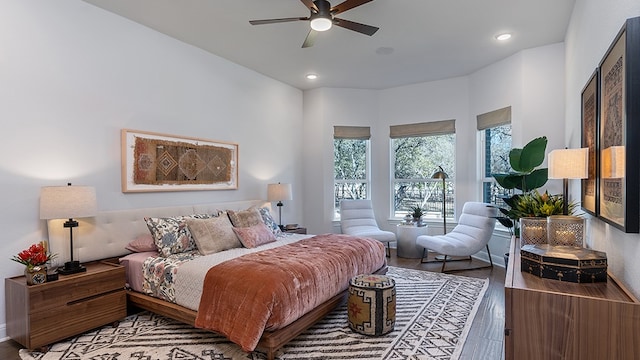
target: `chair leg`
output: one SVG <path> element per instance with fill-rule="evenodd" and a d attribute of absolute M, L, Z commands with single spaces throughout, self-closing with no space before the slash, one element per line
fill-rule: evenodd
<path fill-rule="evenodd" d="M 390 242 L 387 242 L 386 245 L 386 257 L 390 258 L 391 257 L 390 248 Z"/>
<path fill-rule="evenodd" d="M 453 272 L 461 271 L 474 270 L 488 268 L 493 268 L 493 264 L 491 256 L 488 245 L 487 243 L 486 247 L 489 260 L 489 265 L 487 265 L 469 268 L 456 269 L 452 269 L 446 271 L 450 273 Z M 442 272 L 446 272 L 444 270 L 444 265 L 443 263 Z"/>
<path fill-rule="evenodd" d="M 421 261 L 421 263 L 426 263 L 430 262 L 428 260 L 428 252 L 426 248 L 423 248 L 422 256 Z M 426 256 L 426 261 L 425 259 Z"/>
<path fill-rule="evenodd" d="M 444 257 L 442 263 L 441 272 L 444 273 L 444 271 L 447 259 L 447 255 L 444 255 Z"/>

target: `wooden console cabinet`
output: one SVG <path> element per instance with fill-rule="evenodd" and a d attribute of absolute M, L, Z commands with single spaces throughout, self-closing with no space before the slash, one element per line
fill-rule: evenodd
<path fill-rule="evenodd" d="M 74 335 L 123 319 L 126 315 L 125 271 L 121 265 L 105 262 L 86 263 L 87 272 L 65 276 L 61 275 L 58 280 L 38 285 L 27 286 L 25 276 L 5 278 L 5 293 L 7 328 L 7 335 L 17 342 L 29 349 L 40 348 Z"/>
<path fill-rule="evenodd" d="M 546 360 L 561 359 L 565 360 L 640 359 L 640 304 L 636 298 L 614 278 L 610 274 L 606 283 L 571 283 L 548 279 L 540 278 L 520 270 L 520 252 L 519 239 L 512 239 L 505 283 L 505 360 Z"/>

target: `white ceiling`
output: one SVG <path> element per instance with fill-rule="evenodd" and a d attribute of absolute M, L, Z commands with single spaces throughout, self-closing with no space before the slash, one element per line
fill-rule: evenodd
<path fill-rule="evenodd" d="M 370 89 L 381 89 L 466 75 L 524 49 L 563 41 L 575 0 L 376 0 L 342 13 L 337 17 L 379 27 L 379 31 L 371 37 L 338 27 L 319 34 L 313 47 L 301 48 L 309 28 L 308 21 L 302 21 L 252 26 L 248 20 L 308 16 L 309 12 L 300 0 L 84 0 L 90 3 L 280 81 L 304 90 L 319 87 L 340 87 Z M 497 42 L 493 36 L 503 32 L 512 32 L 514 37 L 503 43 Z M 315 82 L 305 79 L 306 73 L 316 73 L 319 77 Z M 331 5 L 338 5 L 342 0 L 334 0 Z"/>

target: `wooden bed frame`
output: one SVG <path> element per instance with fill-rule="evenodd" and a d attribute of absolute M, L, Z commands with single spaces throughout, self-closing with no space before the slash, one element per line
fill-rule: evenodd
<path fill-rule="evenodd" d="M 201 213 L 213 213 L 222 210 L 242 210 L 256 205 L 270 207 L 270 203 L 258 199 L 227 202 L 148 208 L 129 209 L 110 211 L 102 211 L 92 218 L 79 219 L 80 226 L 74 230 L 75 235 L 74 248 L 78 255 L 77 259 L 83 262 L 120 257 L 128 254 L 124 247 L 138 236 L 149 232 L 143 217 L 163 217 Z M 266 350 L 268 359 L 273 360 L 277 350 L 289 341 L 311 326 L 344 301 L 346 295 L 346 291 L 335 296 L 284 328 L 264 333 L 257 347 Z M 128 291 L 128 304 L 192 325 L 195 325 L 196 311 L 142 294 Z M 63 225 L 64 220 L 47 220 L 47 226 L 51 253 L 56 253 L 60 262 L 68 261 L 70 249 L 68 240 L 69 232 Z M 375 272 L 379 274 L 386 273 L 387 265 Z"/>
<path fill-rule="evenodd" d="M 345 301 L 347 296 L 348 289 L 331 298 L 292 323 L 281 329 L 264 332 L 256 348 L 266 351 L 267 360 L 274 360 L 276 351 L 284 345 L 312 326 Z M 172 303 L 133 291 L 127 290 L 127 300 L 128 304 L 193 326 L 198 312 L 173 303 Z M 375 272 L 377 274 L 385 274 L 387 270 L 386 264 Z"/>

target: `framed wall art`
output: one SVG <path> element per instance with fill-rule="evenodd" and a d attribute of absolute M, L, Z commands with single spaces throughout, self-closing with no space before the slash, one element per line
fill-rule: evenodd
<path fill-rule="evenodd" d="M 627 20 L 603 58 L 599 66 L 600 110 L 599 141 L 599 217 L 611 225 L 627 233 L 639 233 L 640 181 L 640 164 L 638 154 L 640 150 L 640 91 L 640 17 Z"/>
<path fill-rule="evenodd" d="M 597 178 L 598 170 L 598 153 L 597 149 L 598 135 L 598 71 L 596 69 L 583 89 L 581 95 L 581 148 L 588 148 L 588 179 L 581 179 L 581 206 L 584 211 L 594 216 L 598 215 L 598 176 Z"/>
<path fill-rule="evenodd" d="M 221 142 L 197 138 L 176 136 L 151 132 L 123 129 L 121 133 L 121 154 L 122 158 L 121 171 L 122 192 L 147 192 L 170 191 L 205 190 L 221 190 L 238 189 L 238 144 Z"/>

